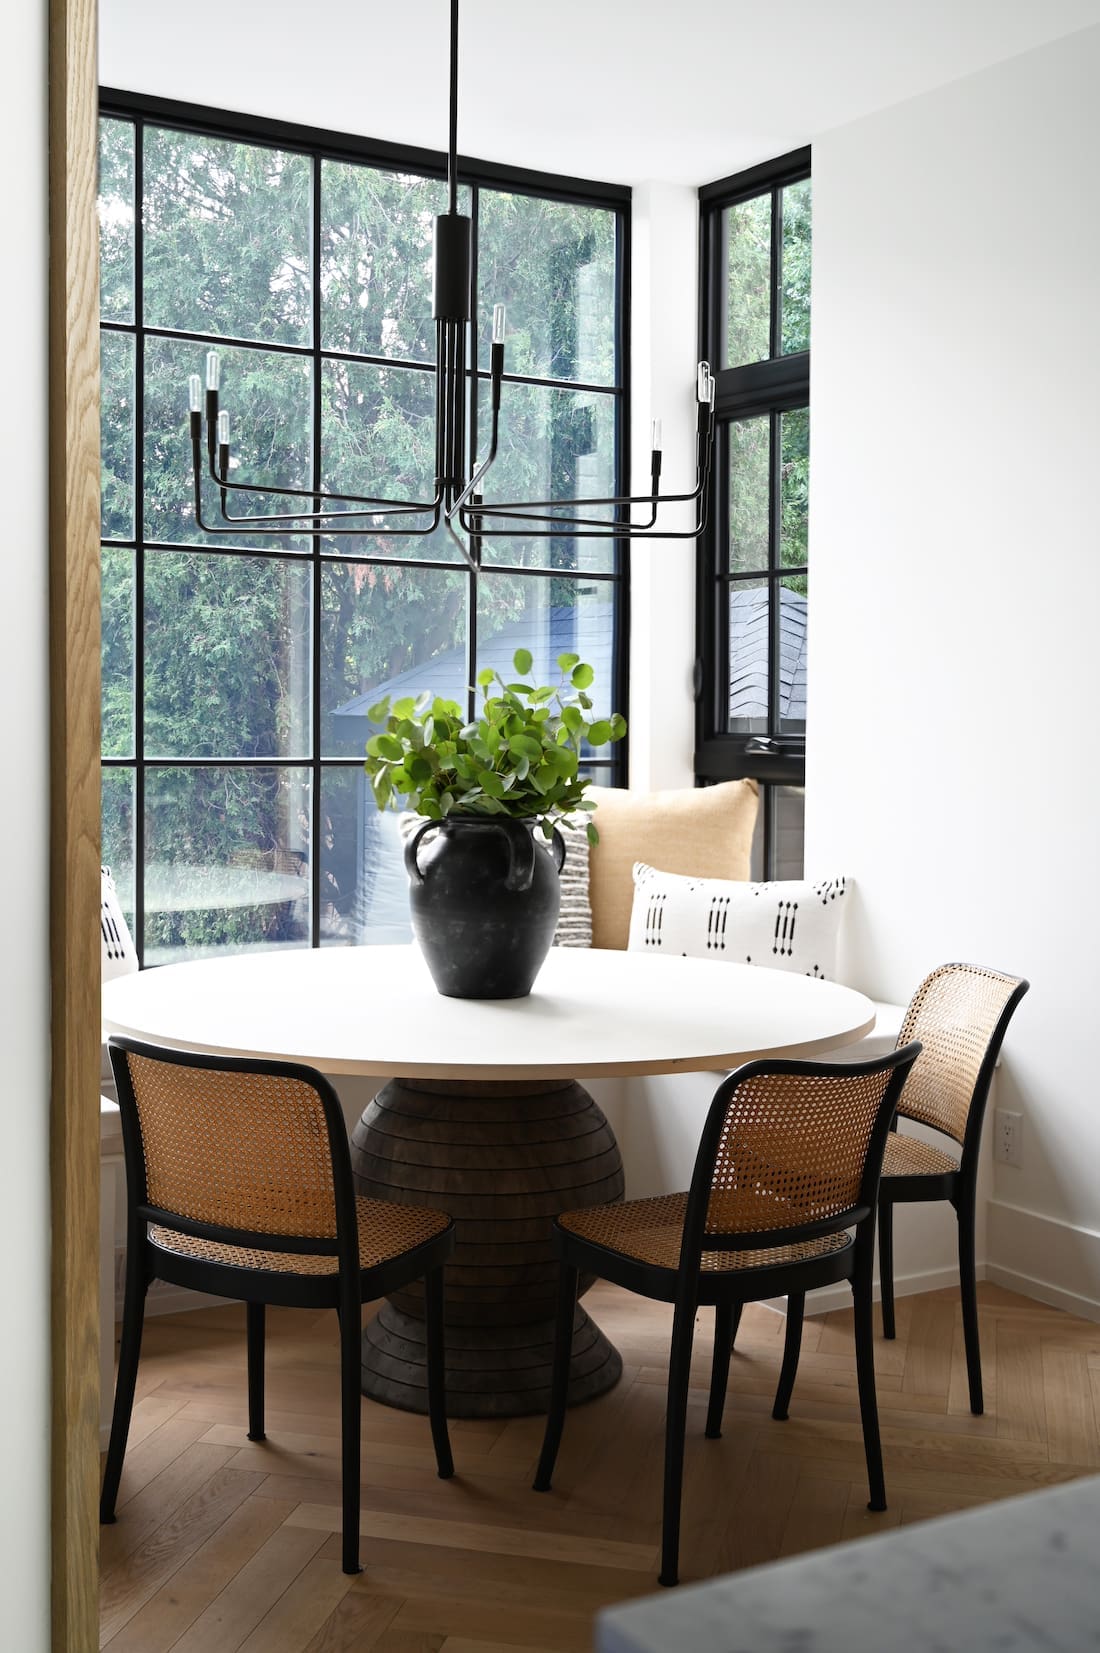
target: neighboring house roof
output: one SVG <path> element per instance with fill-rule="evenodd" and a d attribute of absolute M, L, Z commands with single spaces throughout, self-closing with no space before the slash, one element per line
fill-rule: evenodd
<path fill-rule="evenodd" d="M 554 674 L 557 655 L 573 651 L 594 667 L 599 709 L 610 712 L 614 637 L 613 604 L 603 603 L 530 610 L 489 635 L 478 635 L 479 665 L 499 671 L 506 680 L 513 675 L 512 660 L 516 649 L 527 648 L 534 657 L 536 678 Z M 730 717 L 766 717 L 768 692 L 768 597 L 767 588 L 735 584 L 730 589 L 729 634 L 730 690 Z M 359 750 L 365 741 L 369 707 L 384 697 L 418 696 L 425 691 L 452 699 L 467 676 L 465 647 L 456 645 L 390 678 L 335 709 L 333 716 L 339 738 Z M 807 599 L 799 593 L 780 586 L 780 715 L 784 722 L 804 722 L 806 715 L 806 665 Z"/>
<path fill-rule="evenodd" d="M 492 668 L 508 681 L 514 677 L 513 657 L 517 649 L 527 648 L 534 658 L 533 674 L 538 681 L 552 680 L 557 675 L 556 658 L 561 653 L 574 652 L 595 669 L 596 704 L 603 713 L 612 711 L 612 671 L 614 636 L 614 607 L 610 602 L 532 609 L 490 634 L 478 633 L 478 669 Z M 468 678 L 465 645 L 449 648 L 383 682 L 335 709 L 333 716 L 339 736 L 364 742 L 369 707 L 384 697 L 418 696 L 425 691 L 451 699 Z"/>
<path fill-rule="evenodd" d="M 735 584 L 730 587 L 729 640 L 729 718 L 768 717 L 768 652 L 769 600 L 766 586 Z M 780 608 L 779 717 L 785 722 L 804 722 L 806 715 L 806 661 L 807 599 L 801 594 L 780 586 Z"/>

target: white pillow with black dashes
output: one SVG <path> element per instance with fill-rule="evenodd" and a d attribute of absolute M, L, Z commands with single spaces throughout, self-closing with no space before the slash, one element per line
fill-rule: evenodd
<path fill-rule="evenodd" d="M 633 867 L 635 889 L 627 950 L 656 954 L 705 958 L 767 967 L 829 980 L 835 980 L 838 939 L 850 880 L 840 876 L 813 881 L 734 882 L 665 873 L 640 862 Z"/>

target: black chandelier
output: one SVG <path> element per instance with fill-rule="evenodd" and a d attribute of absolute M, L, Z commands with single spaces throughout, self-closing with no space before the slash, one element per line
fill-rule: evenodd
<path fill-rule="evenodd" d="M 200 374 L 189 376 L 189 405 L 196 524 L 207 533 L 238 536 L 310 532 L 332 535 L 429 536 L 443 524 L 474 571 L 480 566 L 480 540 L 520 533 L 526 538 L 694 539 L 705 529 L 713 444 L 715 384 L 708 362 L 698 363 L 696 384 L 697 414 L 695 486 L 688 492 L 661 494 L 661 421 L 653 420 L 649 493 L 540 501 L 489 501 L 482 488 L 496 457 L 505 351 L 505 306 L 494 306 L 490 366 L 490 437 L 487 455 L 467 477 L 465 414 L 467 333 L 471 319 L 471 221 L 457 210 L 458 0 L 451 0 L 449 127 L 447 159 L 448 211 L 434 220 L 433 311 L 436 332 L 435 407 L 436 453 L 434 491 L 431 500 L 391 500 L 314 488 L 279 487 L 230 479 L 230 421 L 219 402 L 220 358 L 215 350 L 207 355 L 205 397 Z M 228 506 L 234 494 L 273 496 L 303 506 L 274 514 L 233 514 Z M 673 531 L 657 524 L 660 506 L 689 503 L 695 506 L 693 527 Z M 216 523 L 203 518 L 203 485 L 206 475 L 217 487 L 220 513 Z M 613 510 L 608 519 L 577 514 L 579 506 Z M 648 511 L 644 521 L 632 519 L 636 506 Z M 204 417 L 207 455 L 203 460 Z"/>

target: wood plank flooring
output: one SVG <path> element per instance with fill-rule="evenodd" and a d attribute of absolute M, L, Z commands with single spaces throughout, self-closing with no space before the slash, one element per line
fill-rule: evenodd
<path fill-rule="evenodd" d="M 569 1414 L 552 1495 L 529 1491 L 542 1431 L 542 1419 L 452 1422 L 456 1479 L 437 1480 L 426 1420 L 363 1401 L 363 1575 L 353 1579 L 340 1573 L 337 1345 L 335 1316 L 268 1309 L 267 1443 L 247 1443 L 243 1309 L 218 1308 L 148 1321 L 117 1525 L 102 1530 L 101 1646 L 118 1653 L 576 1653 L 591 1648 L 593 1616 L 602 1606 L 656 1589 L 664 1389 L 671 1311 L 600 1284 L 585 1302 L 624 1354 L 624 1379 L 612 1393 Z M 856 1395 L 850 1311 L 808 1320 L 790 1420 L 775 1424 L 769 1412 L 782 1352 L 783 1318 L 760 1305 L 746 1309 L 733 1359 L 722 1440 L 703 1439 L 712 1316 L 701 1314 L 695 1354 L 685 1481 L 682 1577 L 698 1579 L 1074 1478 L 1100 1467 L 1100 1327 L 984 1284 L 980 1289 L 987 1413 L 969 1415 L 957 1291 L 899 1299 L 896 1342 L 875 1344 L 889 1510 L 869 1514 Z"/>

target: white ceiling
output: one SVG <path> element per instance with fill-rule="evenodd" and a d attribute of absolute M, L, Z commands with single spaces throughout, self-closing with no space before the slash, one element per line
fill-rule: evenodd
<path fill-rule="evenodd" d="M 654 179 L 697 185 L 809 142 L 822 132 L 1100 21 L 1100 0 L 782 0 L 463 0 L 459 147 L 465 154 L 562 173 L 626 182 Z M 101 81 L 106 85 L 436 148 L 446 140 L 447 0 L 136 0 L 101 0 Z"/>

